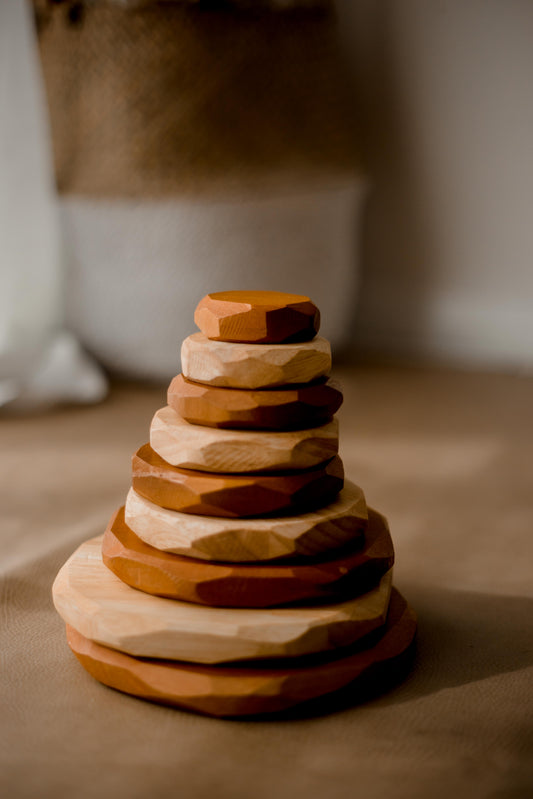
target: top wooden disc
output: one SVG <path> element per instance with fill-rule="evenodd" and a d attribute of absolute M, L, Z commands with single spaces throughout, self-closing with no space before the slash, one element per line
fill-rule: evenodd
<path fill-rule="evenodd" d="M 320 312 L 307 296 L 271 291 L 227 291 L 208 294 L 201 300 L 196 309 L 194 319 L 201 331 L 210 339 L 221 341 L 251 343 L 280 343 L 304 341 L 312 339 L 318 331 L 320 323 Z"/>

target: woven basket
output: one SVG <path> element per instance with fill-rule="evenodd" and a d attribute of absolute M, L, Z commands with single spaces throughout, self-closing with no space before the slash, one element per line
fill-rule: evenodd
<path fill-rule="evenodd" d="M 241 286 L 287 288 L 301 292 L 327 293 L 338 296 L 330 311 L 340 315 L 336 326 L 347 328 L 346 309 L 353 307 L 353 296 L 343 299 L 354 270 L 353 227 L 343 230 L 329 218 L 336 207 L 341 219 L 356 211 L 361 185 L 350 91 L 338 48 L 334 15 L 329 2 L 287 3 L 215 2 L 86 2 L 35 0 L 38 37 L 49 106 L 57 185 L 62 200 L 65 235 L 69 252 L 69 320 L 86 345 L 110 368 L 137 374 L 166 377 L 177 370 L 176 344 L 191 325 L 190 311 L 204 291 Z M 135 317 L 142 313 L 151 329 L 153 346 L 141 345 L 124 312 L 124 297 Z M 346 242 L 330 241 L 332 233 L 346 238 Z M 344 208 L 339 191 L 351 209 Z"/>

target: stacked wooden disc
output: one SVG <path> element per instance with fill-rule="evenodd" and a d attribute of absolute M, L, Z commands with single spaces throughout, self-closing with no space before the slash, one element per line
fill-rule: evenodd
<path fill-rule="evenodd" d="M 307 297 L 270 292 L 233 292 L 207 295 L 199 304 L 194 318 L 201 331 L 183 341 L 181 374 L 174 378 L 168 390 L 168 405 L 154 414 L 149 441 L 133 455 L 132 484 L 124 507 L 115 512 L 103 536 L 83 543 L 60 570 L 53 587 L 55 606 L 67 625 L 67 641 L 80 662 L 97 679 L 114 688 L 147 699 L 218 716 L 239 716 L 278 712 L 353 685 L 383 684 L 398 675 L 411 649 L 416 629 L 415 615 L 392 585 L 393 546 L 385 517 L 367 507 L 362 489 L 345 479 L 338 452 L 338 425 L 334 415 L 342 403 L 342 390 L 328 377 L 332 361 L 328 341 L 318 336 L 319 311 Z"/>

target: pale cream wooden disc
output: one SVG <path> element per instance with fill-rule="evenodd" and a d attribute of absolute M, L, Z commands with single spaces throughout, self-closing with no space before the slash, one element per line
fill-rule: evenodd
<path fill-rule="evenodd" d="M 354 539 L 366 525 L 368 515 L 363 489 L 346 480 L 345 486 L 334 502 L 313 512 L 292 516 L 247 519 L 194 515 L 159 507 L 130 489 L 126 500 L 125 513 L 126 523 L 145 543 L 164 551 L 206 560 L 241 562 L 269 560 L 295 555 L 312 556 L 338 548 Z"/>
<path fill-rule="evenodd" d="M 103 564 L 101 555 L 102 535 L 81 545 L 61 569 L 53 585 L 54 604 L 61 617 L 85 637 L 104 645 L 133 655 L 203 663 L 217 663 L 237 660 L 297 656 L 334 649 L 349 645 L 385 623 L 392 585 L 392 569 L 387 573 L 373 590 L 357 598 L 330 605 L 268 609 L 214 608 L 145 594 L 123 583 Z"/>
<path fill-rule="evenodd" d="M 304 384 L 329 373 L 331 366 L 331 354 L 329 341 L 319 336 L 310 341 L 291 344 L 260 344 L 232 343 L 210 340 L 202 333 L 195 333 L 184 340 L 181 349 L 182 373 L 189 379 L 210 385 L 237 388 L 257 389 L 290 384 Z"/>
<path fill-rule="evenodd" d="M 170 464 L 183 468 L 212 472 L 231 473 L 254 473 L 268 471 L 298 470 L 311 468 L 334 457 L 338 451 L 338 421 L 334 419 L 324 425 L 309 429 L 283 432 L 221 429 L 190 424 L 170 407 L 158 409 L 152 420 L 150 431 L 151 448 Z"/>

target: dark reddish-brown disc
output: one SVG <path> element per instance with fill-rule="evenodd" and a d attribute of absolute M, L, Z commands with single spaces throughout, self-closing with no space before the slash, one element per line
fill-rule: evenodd
<path fill-rule="evenodd" d="M 253 390 L 216 387 L 191 381 L 180 374 L 173 379 L 168 390 L 168 404 L 182 417 L 190 423 L 204 426 L 235 429 L 286 430 L 310 428 L 324 424 L 333 416 L 343 402 L 342 392 L 338 384 L 330 379 L 303 386 L 272 390 Z"/>
<path fill-rule="evenodd" d="M 158 456 L 147 443 L 135 453 L 132 459 L 132 486 L 138 493 L 159 506 L 188 513 L 212 516 L 241 517 L 262 516 L 272 514 L 306 512 L 327 504 L 339 493 L 344 483 L 344 472 L 342 462 L 338 456 L 312 469 L 282 474 L 250 474 L 242 475 L 220 474 L 184 469 L 170 465 Z"/>
<path fill-rule="evenodd" d="M 306 296 L 273 291 L 246 291 L 240 290 L 211 293 L 207 295 L 199 302 L 194 315 L 195 322 L 202 332 L 210 339 L 229 342 L 258 343 L 285 343 L 309 340 L 313 338 L 319 330 L 320 316 L 318 308 Z"/>
<path fill-rule="evenodd" d="M 175 661 L 137 658 L 92 642 L 67 625 L 67 640 L 71 649 L 84 668 L 95 678 L 107 686 L 143 699 L 178 707 L 213 716 L 228 717 L 275 713 L 334 692 L 349 685 L 354 687 L 358 699 L 363 700 L 386 688 L 403 673 L 411 655 L 416 632 L 416 616 L 399 592 L 393 589 L 386 625 L 381 629 L 382 637 L 367 642 L 367 648 L 356 647 L 336 651 L 336 657 L 302 658 L 298 664 L 279 661 L 276 667 L 249 667 L 244 663 L 234 666 L 208 666 Z"/>
<path fill-rule="evenodd" d="M 386 520 L 375 511 L 370 511 L 366 537 L 362 531 L 349 549 L 327 559 L 256 565 L 208 562 L 163 552 L 143 542 L 127 525 L 122 507 L 113 516 L 104 535 L 102 547 L 103 561 L 123 582 L 146 593 L 213 606 L 258 608 L 268 607 L 310 599 L 339 598 L 348 594 L 354 596 L 370 590 L 393 565 L 394 551 Z"/>

